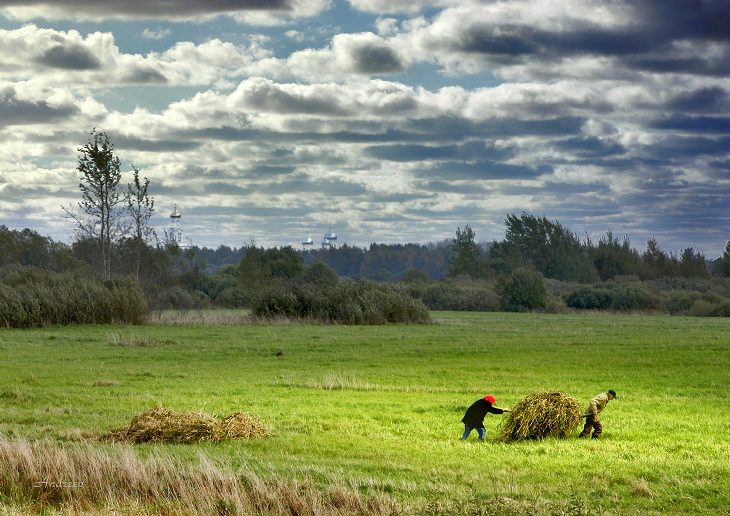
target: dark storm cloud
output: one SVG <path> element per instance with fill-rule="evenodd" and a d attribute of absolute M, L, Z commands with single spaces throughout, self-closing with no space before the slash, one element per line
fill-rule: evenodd
<path fill-rule="evenodd" d="M 190 207 L 186 211 L 190 219 L 194 216 L 199 217 L 213 216 L 218 217 L 227 217 L 244 216 L 264 220 L 268 218 L 293 217 L 303 217 L 311 215 L 312 208 L 308 206 L 290 207 L 280 207 L 262 206 L 251 203 L 248 203 L 231 207 L 221 206 Z"/>
<path fill-rule="evenodd" d="M 139 66 L 130 70 L 126 70 L 120 78 L 120 82 L 126 83 L 145 84 L 164 84 L 168 82 L 167 78 L 160 72 L 150 67 L 143 67 Z"/>
<path fill-rule="evenodd" d="M 647 151 L 650 156 L 659 156 L 672 159 L 693 159 L 699 156 L 722 155 L 727 155 L 730 148 L 730 136 L 717 138 L 712 138 L 696 136 L 691 137 L 675 136 L 670 136 L 659 142 L 646 148 Z"/>
<path fill-rule="evenodd" d="M 97 0 L 18 0 L 0 0 L 0 7 L 41 7 L 62 8 L 69 13 L 69 18 L 73 18 L 81 14 L 88 16 L 103 18 L 118 16 L 133 18 L 149 18 L 153 17 L 176 18 L 182 18 L 197 15 L 230 13 L 248 11 L 292 11 L 296 3 L 292 0 L 208 0 L 204 1 L 196 0 L 130 0 L 110 2 L 104 2 Z"/>
<path fill-rule="evenodd" d="M 46 50 L 34 60 L 38 63 L 54 68 L 77 71 L 96 70 L 101 68 L 101 61 L 87 49 L 79 45 L 57 45 Z"/>
<path fill-rule="evenodd" d="M 386 45 L 380 44 L 362 44 L 350 50 L 351 66 L 357 73 L 368 74 L 394 73 L 403 71 L 406 68 L 394 50 Z"/>
<path fill-rule="evenodd" d="M 435 145 L 431 146 L 412 144 L 376 146 L 367 148 L 365 152 L 370 156 L 378 159 L 401 162 L 423 161 L 430 160 L 452 160 L 456 159 L 465 160 L 488 158 L 498 160 L 508 159 L 514 152 L 510 149 L 499 149 L 486 146 L 483 141 L 474 141 L 459 145 L 443 146 Z"/>
<path fill-rule="evenodd" d="M 500 180 L 511 179 L 515 180 L 528 179 L 534 179 L 552 172 L 552 167 L 545 165 L 534 167 L 497 162 L 489 160 L 484 160 L 473 162 L 442 162 L 431 168 L 418 170 L 414 173 L 421 177 L 430 177 L 449 178 L 455 180 Z"/>
<path fill-rule="evenodd" d="M 161 140 L 151 140 L 127 137 L 123 136 L 115 136 L 114 141 L 117 148 L 127 150 L 134 150 L 152 152 L 180 152 L 194 150 L 201 146 L 201 142 L 186 140 L 171 139 Z"/>
<path fill-rule="evenodd" d="M 581 138 L 572 138 L 553 142 L 551 145 L 555 148 L 581 158 L 595 158 L 623 154 L 626 152 L 626 148 L 616 142 L 608 141 L 593 137 L 583 137 Z"/>
<path fill-rule="evenodd" d="M 518 118 L 478 121 L 474 121 L 459 117 L 443 116 L 442 117 L 417 119 L 409 121 L 407 125 L 408 132 L 413 135 L 409 140 L 416 141 L 419 137 L 424 141 L 432 141 L 435 135 L 438 142 L 453 141 L 461 141 L 468 138 L 505 138 L 515 136 L 564 136 L 580 134 L 585 119 L 580 117 L 550 117 L 533 120 L 522 120 Z"/>
<path fill-rule="evenodd" d="M 666 109 L 673 111 L 686 112 L 716 113 L 730 109 L 730 97 L 724 89 L 717 87 L 707 87 L 698 89 L 694 91 L 682 93 L 667 103 Z"/>
<path fill-rule="evenodd" d="M 475 185 L 470 182 L 464 182 L 442 181 L 437 180 L 433 181 L 427 181 L 419 183 L 419 188 L 428 191 L 436 193 L 451 193 L 462 194 L 479 195 L 489 192 L 486 188 L 480 185 Z"/>
<path fill-rule="evenodd" d="M 292 94 L 271 83 L 264 83 L 245 90 L 243 101 L 246 106 L 252 109 L 268 112 L 284 114 L 317 114 L 337 116 L 345 116 L 352 113 L 325 96 L 312 96 L 308 97 Z"/>
<path fill-rule="evenodd" d="M 674 43 L 691 44 L 703 44 L 709 42 L 730 42 L 730 34 L 726 23 L 729 13 L 727 1 L 679 1 L 647 1 L 630 4 L 635 11 L 635 17 L 630 25 L 610 28 L 582 23 L 564 27 L 557 31 L 542 29 L 515 23 L 496 25 L 485 22 L 469 23 L 447 44 L 450 50 L 470 54 L 481 54 L 496 63 L 505 65 L 522 64 L 528 59 L 552 61 L 567 57 L 587 55 L 617 58 L 628 67 L 655 72 L 693 73 L 703 75 L 724 75 L 727 71 L 727 51 L 722 51 L 723 56 L 708 56 L 697 47 L 693 48 L 692 55 L 682 55 Z M 434 46 L 440 45 L 440 40 L 435 40 Z"/>
<path fill-rule="evenodd" d="M 700 116 L 672 115 L 650 123 L 649 127 L 656 129 L 670 130 L 674 130 L 682 132 L 694 132 L 724 134 L 730 134 L 730 118 L 726 116 Z"/>
<path fill-rule="evenodd" d="M 14 87 L 8 86 L 4 88 L 0 88 L 0 126 L 38 124 L 57 122 L 60 120 L 66 119 L 78 113 L 78 107 L 71 105 L 53 106 L 44 100 L 22 100 L 17 97 L 17 93 Z"/>
<path fill-rule="evenodd" d="M 610 189 L 607 185 L 601 184 L 579 184 L 556 182 L 546 182 L 545 184 L 537 185 L 507 185 L 499 189 L 500 193 L 513 196 L 532 195 L 558 196 L 558 198 L 563 199 L 570 195 L 570 202 L 575 203 L 579 196 L 590 195 L 604 195 L 609 193 Z M 605 199 L 596 204 L 602 205 L 606 203 Z"/>

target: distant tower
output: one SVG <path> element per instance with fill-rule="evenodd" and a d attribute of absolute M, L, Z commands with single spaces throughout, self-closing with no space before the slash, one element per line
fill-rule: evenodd
<path fill-rule="evenodd" d="M 337 235 L 332 230 L 332 226 L 330 225 L 328 233 L 325 234 L 323 243 L 323 245 L 325 240 L 328 243 L 327 247 L 335 247 L 335 244 L 337 240 Z"/>
<path fill-rule="evenodd" d="M 306 235 L 306 236 L 302 241 L 303 250 L 304 249 L 313 246 L 314 242 L 312 238 L 310 237 L 308 231 Z"/>
<path fill-rule="evenodd" d="M 170 214 L 171 224 L 169 238 L 177 244 L 181 248 L 188 248 L 192 246 L 191 240 L 183 234 L 181 223 L 181 214 L 178 210 L 175 203 L 174 210 Z"/>

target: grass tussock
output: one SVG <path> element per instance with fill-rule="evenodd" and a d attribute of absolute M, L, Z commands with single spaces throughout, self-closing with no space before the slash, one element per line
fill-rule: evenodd
<path fill-rule="evenodd" d="M 220 420 L 208 414 L 201 412 L 179 412 L 158 406 L 142 413 L 134 417 L 128 426 L 113 430 L 101 437 L 105 441 L 139 443 L 150 442 L 173 443 L 191 443 L 203 441 L 209 441 L 216 442 L 227 439 L 246 438 L 260 438 L 269 435 L 268 429 L 257 416 L 239 412 L 231 414 Z"/>
<path fill-rule="evenodd" d="M 508 441 L 531 439 L 541 439 L 549 437 L 565 437 L 576 430 L 581 422 L 582 411 L 576 399 L 560 391 L 540 391 L 526 396 L 515 405 L 502 424 L 499 437 L 503 440 Z"/>
<path fill-rule="evenodd" d="M 217 465 L 201 454 L 197 463 L 185 464 L 157 454 L 141 460 L 130 447 L 101 450 L 88 443 L 71 443 L 63 447 L 48 441 L 38 442 L 0 437 L 0 496 L 4 509 L 14 513 L 40 513 L 59 512 L 73 514 L 81 513 L 246 515 L 250 514 L 319 516 L 360 515 L 382 515 L 400 512 L 392 499 L 380 494 L 365 498 L 353 489 L 342 486 L 318 488 L 310 481 L 265 479 L 249 471 L 232 471 L 224 465 Z"/>

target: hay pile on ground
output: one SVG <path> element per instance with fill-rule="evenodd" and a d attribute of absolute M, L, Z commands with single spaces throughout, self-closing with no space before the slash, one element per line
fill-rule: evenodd
<path fill-rule="evenodd" d="M 211 441 L 216 442 L 227 439 L 244 438 L 258 438 L 268 435 L 268 431 L 261 420 L 255 416 L 239 412 L 231 414 L 221 420 L 202 412 L 178 412 L 159 406 L 134 417 L 128 426 L 114 430 L 102 436 L 103 441 L 142 443 L 147 442 L 180 443 L 189 443 L 203 441 Z"/>
<path fill-rule="evenodd" d="M 581 422 L 582 411 L 578 402 L 575 398 L 559 391 L 541 391 L 526 396 L 516 404 L 503 423 L 500 432 L 500 439 L 510 441 L 529 439 L 542 439 L 548 437 L 565 437 L 576 430 Z"/>

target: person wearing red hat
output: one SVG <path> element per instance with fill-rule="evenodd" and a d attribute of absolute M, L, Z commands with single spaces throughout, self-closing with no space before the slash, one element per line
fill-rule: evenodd
<path fill-rule="evenodd" d="M 485 428 L 483 423 L 484 419 L 488 413 L 497 414 L 501 414 L 505 412 L 510 412 L 510 410 L 500 408 L 493 406 L 496 400 L 492 395 L 487 395 L 475 401 L 467 410 L 462 420 L 464 424 L 464 432 L 461 439 L 466 440 L 475 428 L 477 431 L 479 440 L 483 442 L 485 435 Z"/>

